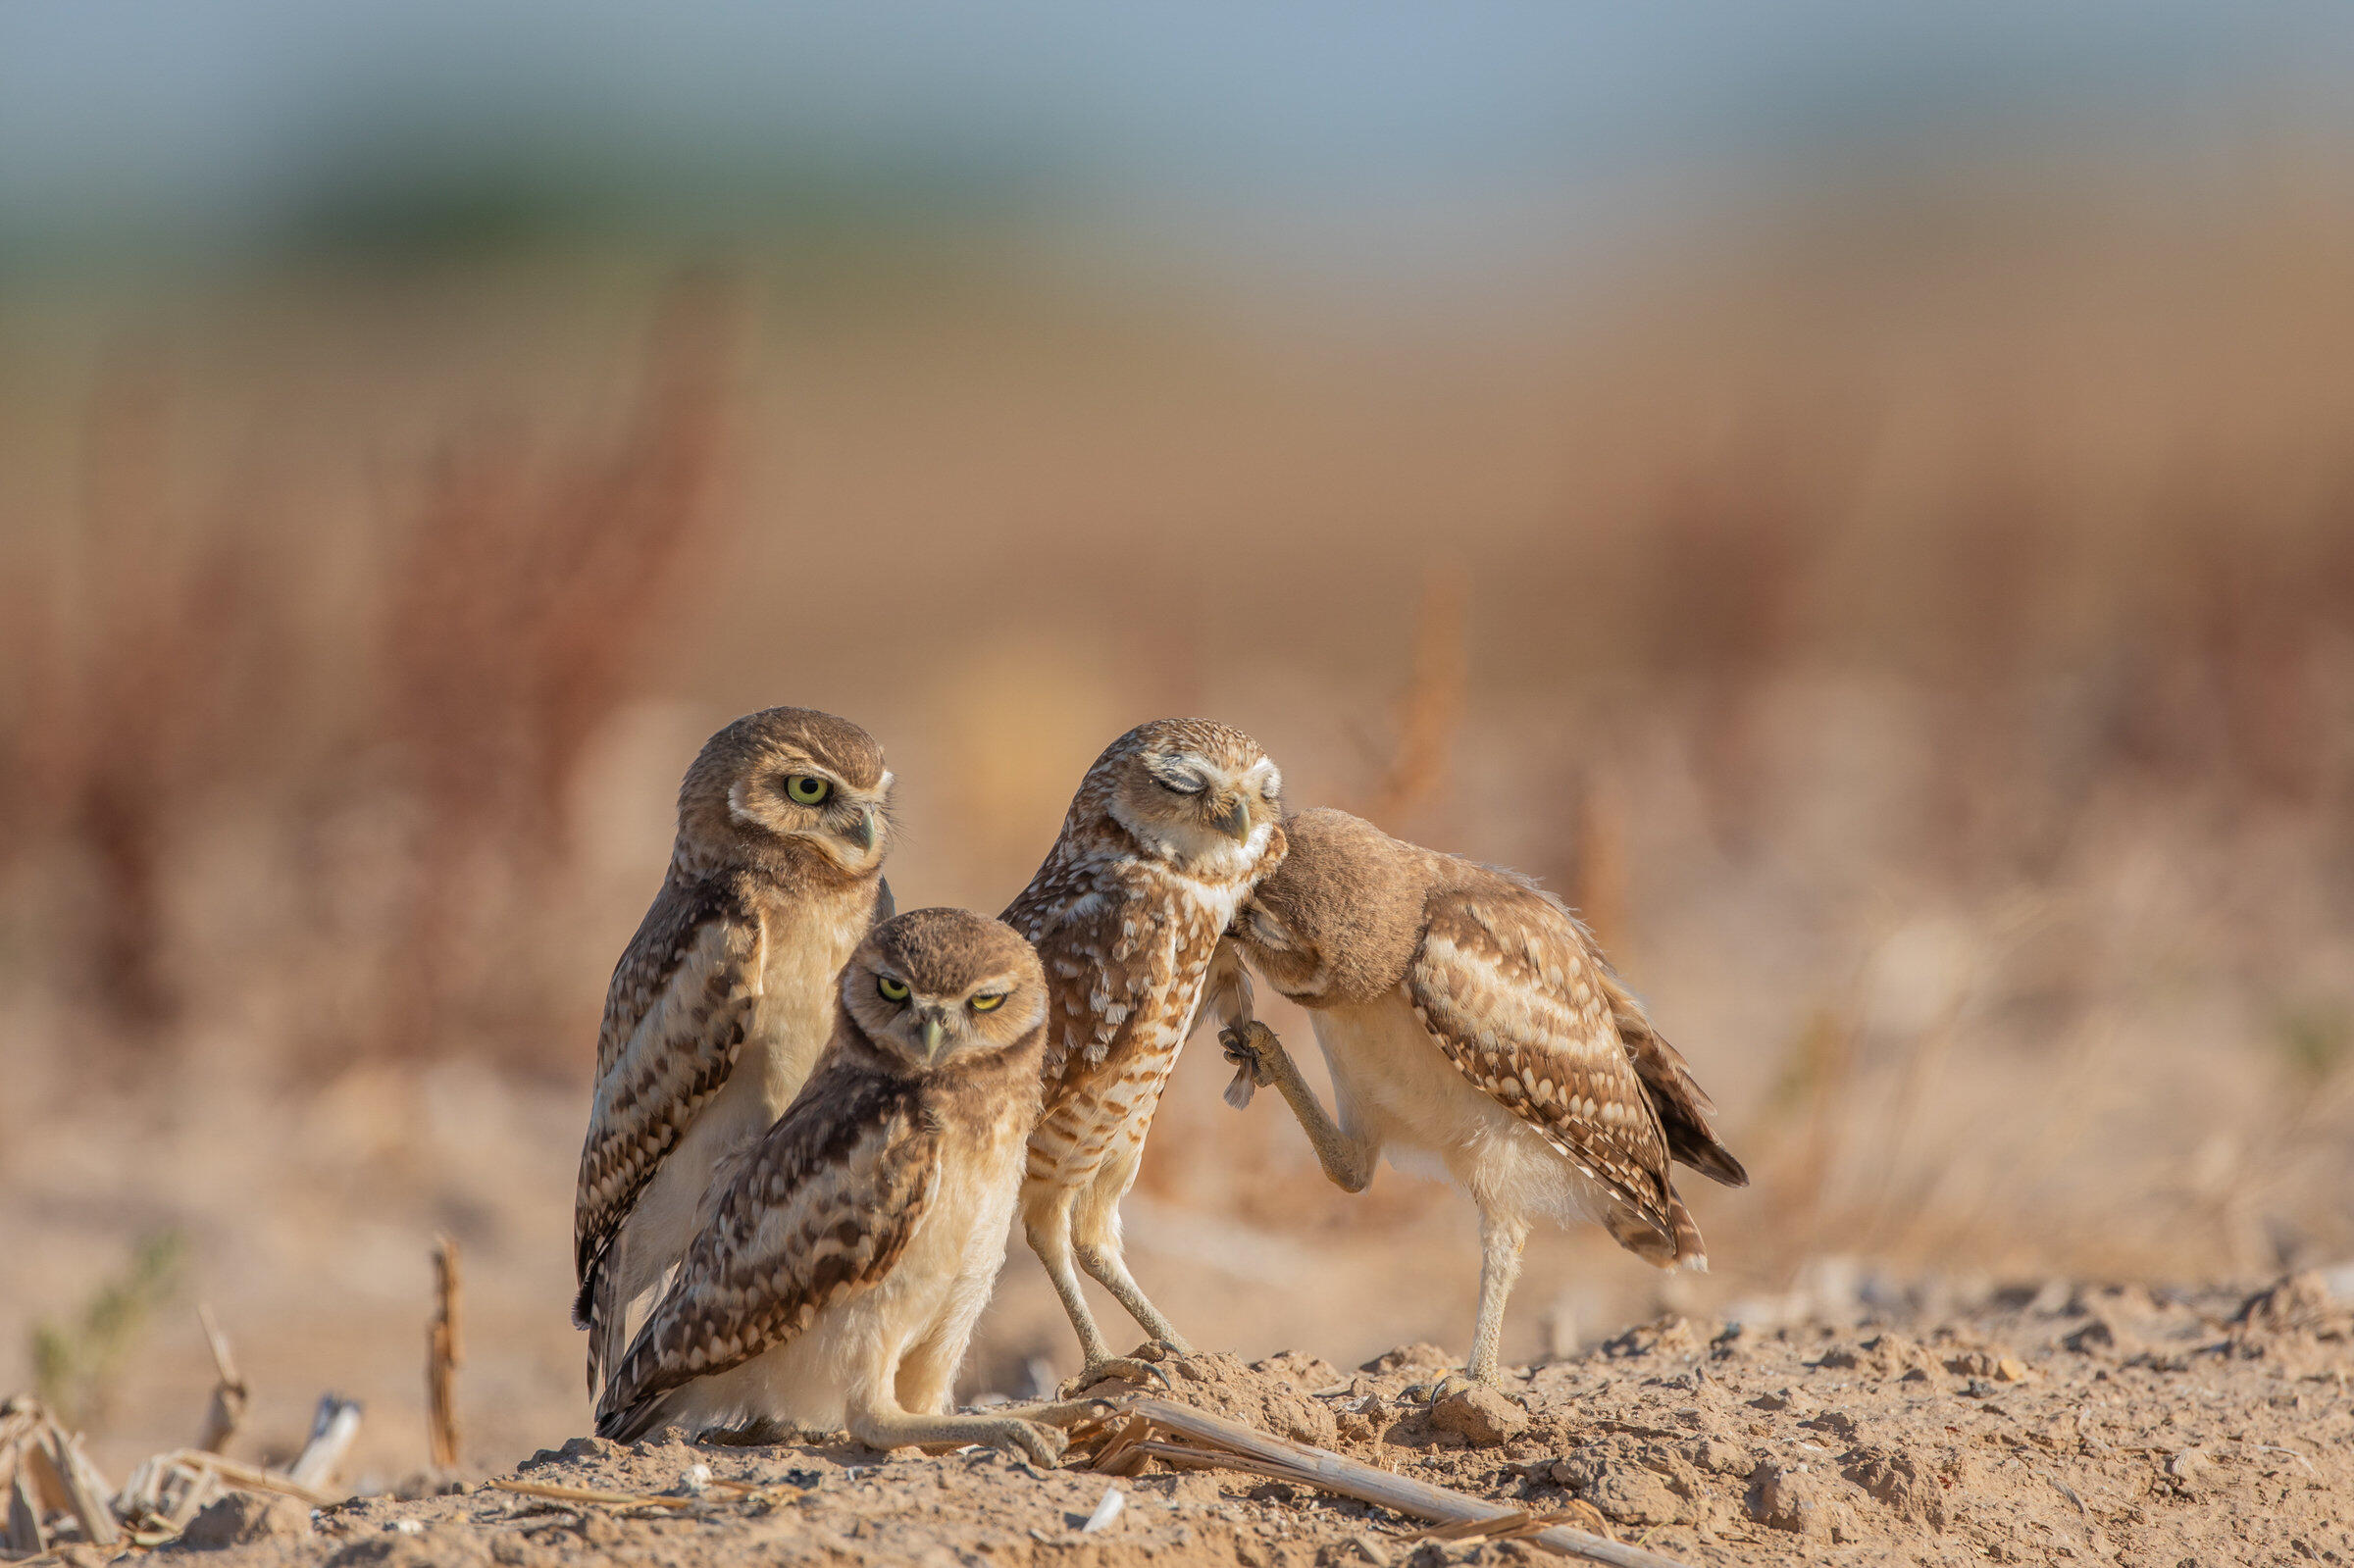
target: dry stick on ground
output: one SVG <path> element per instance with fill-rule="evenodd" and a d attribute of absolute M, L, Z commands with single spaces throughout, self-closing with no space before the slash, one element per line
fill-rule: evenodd
<path fill-rule="evenodd" d="M 27 1467 L 21 1463 L 9 1487 L 6 1537 L 1 1537 L 10 1552 L 19 1555 L 32 1555 L 45 1551 L 50 1542 L 41 1518 L 42 1512 L 33 1495 L 33 1483 Z"/>
<path fill-rule="evenodd" d="M 454 1372 L 461 1359 L 460 1323 L 460 1281 L 457 1246 L 453 1239 L 445 1236 L 436 1238 L 434 1256 L 437 1303 L 435 1316 L 429 1329 L 428 1402 L 432 1462 L 436 1468 L 447 1469 L 457 1465 L 459 1444 L 454 1399 Z"/>
<path fill-rule="evenodd" d="M 289 1476 L 226 1458 L 216 1453 L 183 1448 L 164 1457 L 166 1461 L 215 1475 L 224 1483 L 240 1490 L 272 1492 L 291 1496 L 315 1506 L 327 1506 L 342 1499 L 336 1495 L 307 1485 Z"/>
<path fill-rule="evenodd" d="M 1164 1400 L 1146 1398 L 1124 1407 L 1123 1414 L 1201 1446 L 1139 1441 L 1134 1419 L 1116 1431 L 1103 1453 L 1117 1466 L 1138 1450 L 1163 1459 L 1240 1469 L 1348 1496 L 1409 1516 L 1448 1524 L 1489 1523 L 1535 1545 L 1615 1568 L 1685 1568 L 1673 1559 L 1558 1524 L 1521 1534 L 1533 1521 L 1526 1511 L 1379 1470 L 1325 1450 L 1276 1439 L 1246 1426 Z"/>
<path fill-rule="evenodd" d="M 520 1495 L 551 1500 L 623 1506 L 650 1506 L 677 1509 L 688 1509 L 699 1506 L 706 1500 L 698 1497 L 658 1494 L 637 1494 L 570 1487 L 554 1484 L 495 1479 L 487 1483 L 492 1489 Z"/>
<path fill-rule="evenodd" d="M 207 1305 L 199 1303 L 197 1311 L 216 1367 L 217 1381 L 197 1447 L 201 1450 L 222 1452 L 238 1428 L 249 1401 L 249 1390 L 234 1367 L 228 1342 Z"/>
<path fill-rule="evenodd" d="M 69 1507 L 80 1527 L 84 1542 L 97 1546 L 113 1546 L 121 1541 L 121 1529 L 106 1500 L 108 1490 L 78 1446 L 78 1441 L 51 1420 L 44 1433 L 42 1453 L 63 1483 Z"/>

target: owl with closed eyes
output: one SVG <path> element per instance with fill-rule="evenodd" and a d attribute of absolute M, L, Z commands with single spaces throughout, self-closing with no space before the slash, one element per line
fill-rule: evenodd
<path fill-rule="evenodd" d="M 1049 994 L 1043 1115 L 1031 1139 L 1020 1204 L 1027 1239 L 1047 1269 L 1082 1344 L 1081 1387 L 1103 1376 L 1159 1377 L 1150 1363 L 1113 1356 L 1081 1291 L 1081 1270 L 1101 1284 L 1153 1339 L 1180 1354 L 1190 1347 L 1133 1279 L 1123 1258 L 1118 1204 L 1138 1176 L 1145 1141 L 1167 1077 L 1196 1019 L 1213 955 L 1240 902 L 1284 857 L 1280 773 L 1254 740 L 1224 724 L 1174 718 L 1141 725 L 1110 743 L 1082 780 L 1059 835 L 1037 874 L 1001 917 L 1038 946 Z"/>
<path fill-rule="evenodd" d="M 1238 910 L 1230 941 L 1261 979 L 1307 1010 L 1332 1080 L 1337 1114 L 1327 1112 L 1273 1032 L 1248 1017 L 1248 990 L 1234 991 L 1221 1040 L 1241 1067 L 1228 1099 L 1247 1105 L 1253 1087 L 1274 1087 L 1305 1130 L 1328 1180 L 1352 1193 L 1368 1186 L 1379 1158 L 1450 1179 L 1468 1192 L 1480 1214 L 1483 1249 L 1478 1315 L 1467 1371 L 1471 1382 L 1495 1383 L 1504 1311 L 1533 1219 L 1597 1222 L 1626 1249 L 1661 1267 L 1706 1268 L 1702 1237 L 1669 1175 L 1674 1161 L 1729 1186 L 1747 1185 L 1746 1171 L 1714 1132 L 1711 1100 L 1574 915 L 1525 878 L 1397 839 L 1349 813 L 1319 808 L 1288 821 L 1289 855 Z"/>

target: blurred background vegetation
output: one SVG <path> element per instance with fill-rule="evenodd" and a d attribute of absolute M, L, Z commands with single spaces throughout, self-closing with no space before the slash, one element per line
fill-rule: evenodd
<path fill-rule="evenodd" d="M 1594 1236 L 1540 1242 L 1511 1324 L 1516 1358 L 1586 1343 L 1662 1301 L 1746 1316 L 2033 1279 L 2248 1276 L 2354 1252 L 2354 16 L 2330 6 L 2036 5 L 1077 7 L 514 4 L 78 6 L 43 0 L 0 11 L 0 1385 L 71 1387 L 123 1455 L 185 1440 L 213 1377 L 191 1303 L 211 1301 L 283 1442 L 328 1385 L 372 1401 L 364 1456 L 387 1475 L 422 1462 L 420 1340 L 436 1231 L 468 1247 L 470 1441 L 500 1461 L 583 1428 L 567 1269 L 571 1180 L 605 976 L 662 873 L 677 775 L 719 722 L 778 701 L 828 707 L 870 728 L 904 783 L 898 899 L 999 908 L 1033 870 L 1087 761 L 1132 722 L 1191 710 L 1250 729 L 1284 765 L 1295 801 L 1354 806 L 1408 837 L 1535 872 L 1584 909 L 1719 1100 L 1757 1187 L 1694 1194 L 1716 1273 L 1666 1283 Z M 1181 1068 L 1129 1216 L 1140 1275 L 1199 1340 L 1349 1359 L 1467 1326 L 1476 1251 L 1458 1199 L 1389 1172 L 1359 1200 L 1331 1191 L 1278 1115 L 1225 1111 L 1214 1050 Z M 1033 1264 L 1016 1250 L 970 1383 L 1008 1390 L 1070 1349 Z"/>

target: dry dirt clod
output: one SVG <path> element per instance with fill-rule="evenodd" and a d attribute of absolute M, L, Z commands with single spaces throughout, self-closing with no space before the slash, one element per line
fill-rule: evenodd
<path fill-rule="evenodd" d="M 1455 1363 L 1453 1358 L 1443 1347 L 1424 1341 L 1416 1341 L 1392 1349 L 1360 1365 L 1358 1371 L 1376 1376 L 1403 1371 L 1438 1370 L 1442 1371 L 1453 1370 Z"/>
<path fill-rule="evenodd" d="M 1713 1474 L 1726 1476 L 1747 1476 L 1756 1468 L 1756 1459 L 1751 1450 L 1744 1446 L 1716 1438 L 1710 1438 L 1685 1445 L 1684 1454 L 1699 1469 Z"/>
<path fill-rule="evenodd" d="M 1767 1527 L 1801 1535 L 1828 1534 L 1830 1526 L 1830 1506 L 1822 1496 L 1816 1477 L 1788 1466 L 1769 1464 L 1760 1467 L 1752 1481 L 1744 1505 L 1751 1519 Z"/>
<path fill-rule="evenodd" d="M 1913 1455 L 1899 1451 L 1868 1450 L 1846 1468 L 1845 1475 L 1878 1502 L 1935 1532 L 1943 1532 L 1948 1522 L 1944 1492 L 1936 1477 Z"/>
<path fill-rule="evenodd" d="M 2164 1468 L 2171 1488 L 2175 1494 L 2185 1497 L 2194 1497 L 2214 1489 L 2220 1479 L 2212 1456 L 2202 1449 L 2193 1447 L 2182 1450 L 2170 1457 Z"/>
<path fill-rule="evenodd" d="M 1448 1395 L 1430 1406 L 1429 1419 L 1436 1429 L 1459 1435 L 1475 1445 L 1484 1446 L 1500 1443 L 1526 1431 L 1530 1418 L 1519 1406 L 1492 1388 L 1474 1386 Z"/>
<path fill-rule="evenodd" d="M 488 1550 L 477 1534 L 454 1525 L 434 1525 L 414 1533 L 389 1530 L 352 1543 L 326 1559 L 325 1568 L 463 1568 L 487 1561 Z"/>
<path fill-rule="evenodd" d="M 205 1549 L 244 1545 L 264 1540 L 304 1538 L 315 1533 L 309 1506 L 294 1498 L 235 1492 L 200 1510 L 179 1539 L 186 1545 Z"/>
<path fill-rule="evenodd" d="M 1640 1465 L 1618 1464 L 1609 1466 L 1582 1498 L 1614 1523 L 1632 1526 L 1669 1525 L 1686 1521 L 1691 1510 L 1660 1475 Z"/>

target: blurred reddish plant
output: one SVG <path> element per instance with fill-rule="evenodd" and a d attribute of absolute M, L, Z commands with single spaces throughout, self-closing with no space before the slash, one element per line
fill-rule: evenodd
<path fill-rule="evenodd" d="M 45 844 L 67 852 L 70 919 L 58 933 L 65 966 L 124 1039 L 148 1043 L 179 1011 L 165 906 L 163 863 L 197 800 L 248 736 L 230 734 L 237 659 L 266 612 L 259 558 L 234 521 L 190 542 L 181 535 L 169 488 L 169 379 L 155 360 L 126 355 L 105 372 L 86 416 L 78 523 L 44 566 L 26 568 L 12 596 L 8 649 L 17 686 L 8 699 L 4 856 L 15 858 Z"/>
<path fill-rule="evenodd" d="M 384 1046 L 403 1053 L 428 1049 L 462 992 L 501 973 L 500 955 L 480 951 L 486 875 L 543 885 L 569 849 L 571 788 L 584 752 L 599 728 L 638 687 L 677 587 L 710 542 L 742 311 L 731 288 L 701 277 L 677 287 L 651 334 L 635 407 L 614 436 L 542 462 L 513 430 L 459 443 L 441 460 L 397 565 L 388 596 L 382 658 L 385 712 L 419 813 L 417 857 L 404 933 L 390 970 L 400 1004 L 384 1012 Z"/>

